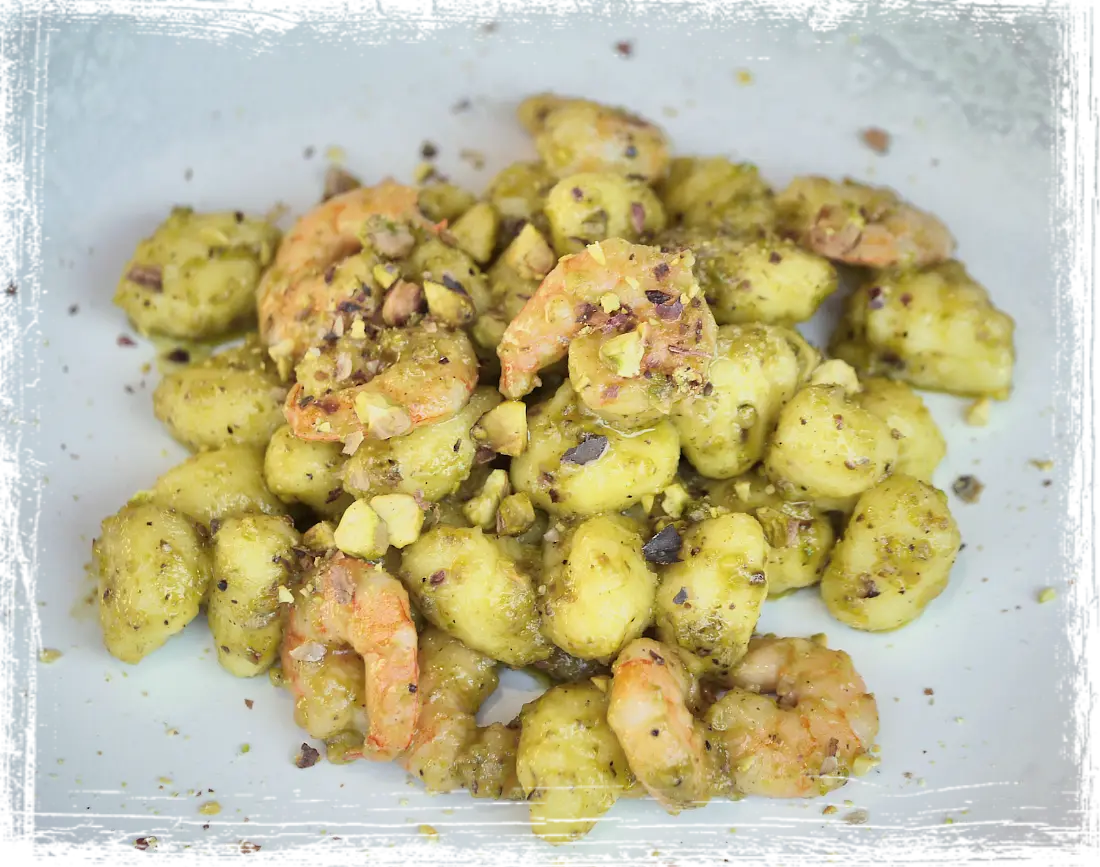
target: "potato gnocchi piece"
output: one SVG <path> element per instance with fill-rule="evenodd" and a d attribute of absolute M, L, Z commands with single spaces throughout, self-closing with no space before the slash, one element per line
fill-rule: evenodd
<path fill-rule="evenodd" d="M 635 243 L 663 230 L 666 223 L 664 208 L 652 189 L 643 182 L 624 177 L 613 172 L 588 172 L 564 177 L 549 192 L 545 206 L 545 213 L 550 225 L 553 247 L 559 256 L 579 252 L 591 243 L 611 238 L 621 238 Z"/>
<path fill-rule="evenodd" d="M 296 594 L 295 604 L 287 607 L 287 616 L 280 653 L 283 678 L 295 697 L 294 722 L 315 739 L 335 739 L 349 734 L 356 747 L 361 747 L 365 733 L 368 729 L 365 711 L 365 668 L 361 657 L 346 643 L 334 640 L 324 626 L 321 593 Z"/>
<path fill-rule="evenodd" d="M 295 437 L 289 426 L 283 425 L 274 432 L 264 454 L 264 476 L 269 489 L 286 504 L 302 503 L 323 517 L 339 518 L 353 501 L 352 496 L 343 490 L 343 469 L 347 461 L 340 443 L 309 441 Z"/>
<path fill-rule="evenodd" d="M 1007 399 L 1011 391 L 1015 354 L 1013 341 L 1015 325 L 1011 317 L 994 306 L 985 288 L 975 281 L 958 261 L 949 261 L 921 270 L 879 272 L 849 297 L 844 317 L 832 339 L 830 351 L 851 364 L 862 374 L 900 379 L 916 387 L 965 396 Z"/>
<path fill-rule="evenodd" d="M 251 677 L 266 671 L 276 660 L 282 635 L 282 624 L 279 614 L 281 588 L 286 594 L 288 585 L 296 570 L 296 558 L 292 549 L 300 543 L 300 538 L 289 518 L 263 515 L 246 515 L 223 520 L 213 538 L 213 578 L 207 606 L 207 617 L 221 666 L 236 677 Z"/>
<path fill-rule="evenodd" d="M 287 507 L 268 488 L 263 474 L 264 458 L 260 450 L 238 444 L 196 454 L 160 476 L 151 490 L 140 495 L 156 505 L 177 510 L 208 527 L 214 521 L 233 516 L 252 513 L 284 515 Z"/>
<path fill-rule="evenodd" d="M 882 419 L 891 428 L 891 433 L 898 441 L 899 455 L 894 468 L 895 472 L 909 475 L 929 484 L 934 472 L 946 453 L 946 443 L 933 417 L 918 394 L 905 383 L 884 378 L 872 377 L 863 381 L 861 390 L 855 399 L 862 407 Z"/>
<path fill-rule="evenodd" d="M 821 583 L 822 598 L 833 617 L 854 628 L 870 631 L 884 631 L 901 627 L 915 619 L 945 588 L 962 539 L 943 492 L 908 475 L 895 474 L 861 495 L 841 541 L 837 543 Z"/>
<path fill-rule="evenodd" d="M 582 172 L 612 172 L 653 182 L 666 174 L 669 162 L 669 142 L 661 129 L 643 118 L 624 110 L 581 99 L 565 98 L 550 94 L 539 94 L 524 100 L 518 108 L 518 118 L 535 140 L 535 146 L 543 163 L 558 179 Z"/>
<path fill-rule="evenodd" d="M 892 471 L 898 457 L 898 444 L 883 421 L 851 400 L 841 386 L 804 386 L 780 411 L 776 428 L 768 447 L 764 462 L 767 474 L 788 499 L 842 499 L 856 496 L 879 482 Z"/>
<path fill-rule="evenodd" d="M 105 645 L 110 653 L 123 662 L 134 664 L 163 645 L 195 618 L 211 578 L 211 565 L 204 534 L 189 518 L 177 511 L 152 504 L 134 501 L 103 521 L 100 534 L 93 544 L 93 566 L 97 579 L 98 614 Z"/>
<path fill-rule="evenodd" d="M 283 407 L 286 391 L 265 348 L 253 337 L 244 344 L 216 354 L 205 361 L 183 367 L 166 375 L 158 385 L 153 396 L 154 415 L 164 424 L 175 439 L 193 450 L 205 450 L 240 444 L 261 448 L 266 446 L 276 429 L 284 424 Z"/>
<path fill-rule="evenodd" d="M 685 157 L 672 159 L 668 176 L 658 187 L 670 220 L 685 227 L 718 230 L 736 235 L 757 235 L 762 229 L 769 232 L 775 225 L 775 208 L 772 191 L 760 176 L 757 166 L 747 163 L 734 163 L 723 157 L 702 158 Z"/>
<path fill-rule="evenodd" d="M 733 513 L 703 520 L 687 529 L 682 538 L 680 561 L 662 568 L 656 598 L 657 633 L 660 639 L 681 649 L 685 661 L 696 676 L 724 682 L 731 668 L 744 654 L 768 592 L 768 584 L 765 570 L 768 547 L 763 530 L 755 518 L 745 513 Z"/>
<path fill-rule="evenodd" d="M 580 522 L 547 540 L 543 550 L 543 576 L 546 592 L 541 601 L 543 632 L 557 647 L 580 659 L 609 661 L 630 641 L 640 636 L 652 621 L 657 578 L 647 563 L 642 551 L 643 540 L 635 523 L 619 515 L 599 515 Z"/>
<path fill-rule="evenodd" d="M 592 681 L 558 685 L 524 706 L 520 716 L 521 726 L 516 767 L 517 775 L 529 806 L 532 829 L 539 837 L 553 844 L 560 844 L 583 837 L 634 781 L 625 754 L 607 722 L 608 695 Z"/>
<path fill-rule="evenodd" d="M 482 704 L 495 690 L 499 681 L 495 660 L 466 646 L 456 638 L 429 626 L 419 635 L 418 648 L 420 711 L 414 741 L 400 762 L 408 772 L 423 783 L 429 792 L 438 793 L 465 787 L 477 798 L 521 798 L 515 772 L 518 732 L 497 723 L 479 728 L 475 716 Z"/>
<path fill-rule="evenodd" d="M 494 387 L 478 387 L 464 408 L 449 419 L 417 428 L 407 434 L 385 440 L 365 439 L 347 463 L 344 472 L 344 488 L 359 499 L 395 493 L 409 494 L 428 502 L 436 502 L 455 492 L 473 469 L 478 448 L 471 431 L 482 416 L 500 403 L 501 397 Z"/>
<path fill-rule="evenodd" d="M 528 494 L 535 505 L 555 516 L 585 516 L 623 510 L 644 497 L 657 494 L 674 479 L 679 459 L 679 436 L 667 418 L 650 427 L 626 434 L 604 425 L 581 405 L 569 383 L 564 383 L 549 400 L 528 410 L 529 445 L 523 454 L 512 459 L 511 480 L 514 489 Z"/>
<path fill-rule="evenodd" d="M 680 400 L 673 407 L 672 420 L 679 434 L 684 455 L 701 474 L 711 478 L 728 478 L 747 471 L 761 459 L 781 408 L 799 388 L 812 361 L 803 357 L 808 346 L 795 332 L 785 328 L 757 323 L 741 326 L 723 326 L 718 329 L 715 360 L 708 371 L 709 393 Z"/>
<path fill-rule="evenodd" d="M 765 571 L 767 578 L 767 598 L 774 599 L 800 588 L 818 584 L 835 541 L 835 532 L 827 513 L 810 502 L 786 501 L 767 478 L 755 471 L 741 476 L 708 485 L 708 493 L 712 502 L 721 507 L 755 516 L 768 543 Z"/>
<path fill-rule="evenodd" d="M 256 289 L 262 272 L 271 262 L 281 234 L 274 226 L 239 212 L 196 213 L 192 208 L 176 207 L 151 236 L 141 241 L 123 273 L 113 299 L 141 333 L 193 340 L 216 338 L 251 324 L 256 318 Z"/>
<path fill-rule="evenodd" d="M 430 220 L 437 223 L 445 221 L 452 223 L 457 220 L 476 203 L 476 197 L 470 192 L 454 184 L 443 182 L 433 182 L 421 187 L 418 197 L 418 206 L 422 213 Z"/>
<path fill-rule="evenodd" d="M 716 234 L 706 229 L 680 229 L 667 234 L 660 240 L 664 249 L 691 249 L 696 257 L 695 272 L 718 324 L 759 322 L 790 325 L 810 319 L 826 298 L 835 292 L 839 285 L 837 270 L 828 260 L 802 249 L 792 242 L 771 234 L 754 235 Z"/>
<path fill-rule="evenodd" d="M 418 608 L 431 623 L 476 650 L 512 666 L 524 666 L 549 655 L 551 649 L 541 633 L 529 555 L 521 544 L 512 539 L 486 535 L 480 529 L 436 526 L 403 551 L 400 576 Z"/>
<path fill-rule="evenodd" d="M 547 195 L 557 180 L 540 161 L 514 162 L 498 172 L 488 186 L 486 196 L 501 216 L 499 245 L 508 245 L 526 225 L 531 224 L 533 228 L 544 234 L 549 234 L 549 227 L 543 212 Z"/>

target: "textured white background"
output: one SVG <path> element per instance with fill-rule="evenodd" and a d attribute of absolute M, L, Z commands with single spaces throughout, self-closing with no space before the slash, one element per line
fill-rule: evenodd
<path fill-rule="evenodd" d="M 317 2 L 308 10 L 215 3 L 4 5 L 0 37 L 5 134 L 1 278 L 19 293 L 0 296 L 3 462 L 0 722 L 7 723 L 0 782 L 9 799 L 1 834 L 75 861 L 155 856 L 132 850 L 134 836 L 156 834 L 159 851 L 232 855 L 246 839 L 283 858 L 417 863 L 566 862 L 708 863 L 735 860 L 940 861 L 999 856 L 1067 863 L 1096 832 L 1096 807 L 1085 779 L 1093 684 L 1081 663 L 1097 623 L 1091 552 L 1091 277 L 1095 197 L 1095 95 L 1084 49 L 1095 32 L 1062 10 L 950 4 L 672 4 L 560 4 L 540 15 L 493 4 L 384 4 L 384 11 Z M 522 807 L 425 796 L 392 767 L 294 769 L 290 760 L 301 738 L 290 721 L 289 700 L 262 682 L 237 682 L 217 669 L 201 622 L 137 669 L 118 665 L 100 646 L 82 567 L 99 520 L 182 456 L 150 416 L 150 378 L 139 371 L 152 349 L 115 346 L 127 325 L 108 300 L 127 252 L 173 203 L 265 210 L 279 199 L 300 210 L 316 197 L 326 146 L 343 146 L 351 168 L 371 179 L 390 172 L 406 178 L 426 137 L 439 144 L 445 171 L 477 188 L 500 166 L 531 151 L 510 116 L 518 97 L 544 87 L 627 104 L 665 124 L 680 152 L 725 153 L 756 161 L 776 185 L 798 172 L 844 173 L 893 185 L 946 219 L 960 239 L 960 255 L 1019 323 L 1018 393 L 983 431 L 963 427 L 954 399 L 930 400 L 951 446 L 938 483 L 974 471 L 988 486 L 979 506 L 953 504 L 967 544 L 948 591 L 917 624 L 889 637 L 856 634 L 828 620 L 811 592 L 768 606 L 763 627 L 793 634 L 826 629 L 833 645 L 848 649 L 880 700 L 882 768 L 822 801 L 722 803 L 670 820 L 650 802 L 620 803 L 584 843 L 557 851 L 532 840 Z M 857 130 L 873 123 L 894 134 L 891 155 L 877 158 L 858 143 Z M 525 694 L 514 677 L 490 712 L 508 719 Z M 484 150 L 489 167 L 479 174 L 458 160 L 461 146 Z M 867 826 L 847 825 L 845 798 L 871 813 Z M 38 645 L 64 651 L 50 667 L 30 661 Z M 440 843 L 431 846 L 416 834 L 420 821 L 440 829 Z M 1034 595 L 1047 584 L 1059 588 L 1058 602 L 1039 607 Z M 196 812 L 207 798 L 224 806 L 211 821 Z M 1054 473 L 1041 474 L 1027 460 L 1055 458 Z M 621 38 L 635 42 L 630 60 L 612 50 Z M 473 110 L 455 115 L 449 108 L 465 97 Z M 752 85 L 738 84 L 737 69 L 752 71 Z"/>

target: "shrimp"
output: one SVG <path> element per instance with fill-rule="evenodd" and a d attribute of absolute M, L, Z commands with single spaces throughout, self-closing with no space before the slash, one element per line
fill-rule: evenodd
<path fill-rule="evenodd" d="M 324 629 L 321 614 L 321 597 L 317 595 L 296 598 L 294 604 L 288 607 L 281 648 L 281 661 L 283 677 L 295 700 L 294 719 L 313 738 L 328 739 L 346 732 L 361 733 L 367 730 L 363 698 L 364 669 L 361 660 L 351 647 L 342 641 L 335 641 Z"/>
<path fill-rule="evenodd" d="M 365 436 L 384 440 L 452 417 L 467 404 L 478 383 L 478 361 L 472 344 L 464 331 L 446 329 L 429 320 L 414 328 L 362 327 L 308 351 L 296 369 L 297 381 L 287 396 L 284 412 L 294 435 L 304 440 L 325 441 L 343 440 L 348 446 Z"/>
<path fill-rule="evenodd" d="M 609 384 L 606 375 L 594 370 L 588 384 L 582 378 L 577 391 L 592 410 L 617 415 L 616 404 L 622 386 L 644 382 L 667 403 L 671 393 L 703 391 L 711 359 L 715 356 L 716 324 L 691 270 L 694 259 L 689 250 L 666 254 L 657 248 L 631 244 L 619 238 L 594 243 L 578 254 L 563 257 L 508 326 L 497 349 L 502 369 L 500 389 L 508 398 L 520 398 L 539 384 L 537 372 L 566 356 L 575 337 L 599 332 L 605 336 L 596 353 L 584 342 L 585 357 L 598 359 L 617 379 Z M 633 401 L 637 396 L 631 388 L 627 393 Z M 608 387 L 591 388 L 592 381 Z"/>
<path fill-rule="evenodd" d="M 419 663 L 421 675 L 419 684 L 420 708 L 413 742 L 399 761 L 406 771 L 420 779 L 430 792 L 447 792 L 464 786 L 476 797 L 515 799 L 522 797 L 515 774 L 515 760 L 519 734 L 515 728 L 496 723 L 478 728 L 475 716 L 481 705 L 498 686 L 497 662 L 433 627 L 427 627 L 420 637 Z"/>
<path fill-rule="evenodd" d="M 309 348 L 320 343 L 326 334 L 346 331 L 355 319 L 372 320 L 381 308 L 384 291 L 374 275 L 375 267 L 387 259 L 400 259 L 412 252 L 417 233 L 434 233 L 437 228 L 417 209 L 418 189 L 387 180 L 376 186 L 356 188 L 329 199 L 301 217 L 279 246 L 272 266 L 264 275 L 257 290 L 260 334 L 284 377 Z"/>
<path fill-rule="evenodd" d="M 369 722 L 361 751 L 354 751 L 348 756 L 387 760 L 397 756 L 412 743 L 419 706 L 418 689 L 417 634 L 407 593 L 399 581 L 380 569 L 364 561 L 338 553 L 320 560 L 313 573 L 314 590 L 320 592 L 320 621 L 325 634 L 334 639 L 347 642 L 363 660 L 365 704 Z"/>
<path fill-rule="evenodd" d="M 848 264 L 882 268 L 897 265 L 923 267 L 951 258 L 956 241 L 944 224 L 935 217 L 904 201 L 890 188 L 866 186 L 847 178 L 840 183 L 821 177 L 808 176 L 796 178 L 777 198 L 781 227 L 803 246 L 821 256 Z"/>
<path fill-rule="evenodd" d="M 691 707 L 698 704 L 699 691 L 695 680 L 681 661 L 676 649 L 643 637 L 632 641 L 614 662 L 607 718 L 627 757 L 630 768 L 649 793 L 672 815 L 683 809 L 705 805 L 713 788 L 716 767 L 705 727 L 693 716 Z"/>
<path fill-rule="evenodd" d="M 768 637 L 755 637 L 731 676 L 736 687 L 724 695 L 706 714 L 711 739 L 719 748 L 727 783 L 735 793 L 780 797 L 810 797 L 824 794 L 844 784 L 855 760 L 871 748 L 879 726 L 877 705 L 846 653 L 829 649 L 809 639 Z"/>

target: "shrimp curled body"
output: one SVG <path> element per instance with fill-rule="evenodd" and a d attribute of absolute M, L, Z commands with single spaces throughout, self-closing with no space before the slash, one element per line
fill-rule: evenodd
<path fill-rule="evenodd" d="M 497 350 L 502 369 L 500 391 L 511 399 L 528 394 L 538 383 L 537 372 L 571 353 L 571 343 L 580 337 L 578 347 L 584 347 L 583 360 L 570 357 L 570 375 L 583 401 L 600 415 L 616 416 L 616 403 L 626 400 L 636 405 L 638 388 L 666 407 L 675 393 L 702 390 L 715 350 L 716 324 L 692 273 L 693 256 L 687 251 L 669 253 L 616 238 L 589 245 L 583 252 L 563 257 L 507 328 Z M 591 345 L 593 338 L 600 343 L 596 352 Z"/>
<path fill-rule="evenodd" d="M 726 781 L 734 793 L 772 797 L 810 797 L 823 794 L 844 785 L 855 760 L 870 750 L 879 727 L 877 706 L 846 652 L 828 649 L 809 639 L 763 636 L 752 639 L 747 652 L 733 672 L 734 687 L 709 709 L 706 715 L 711 737 L 722 753 Z"/>
<path fill-rule="evenodd" d="M 676 814 L 680 809 L 705 805 L 712 791 L 715 765 L 705 726 L 692 715 L 692 708 L 699 699 L 698 686 L 679 658 L 676 649 L 642 637 L 628 644 L 614 664 L 607 719 L 622 746 L 631 769 L 646 789 L 669 813 Z"/>
<path fill-rule="evenodd" d="M 326 334 L 348 330 L 355 318 L 371 320 L 380 308 L 384 291 L 373 276 L 373 266 L 385 260 L 405 257 L 415 244 L 415 232 L 433 232 L 435 227 L 418 211 L 418 189 L 387 180 L 375 186 L 357 188 L 331 198 L 301 217 L 279 246 L 272 266 L 264 275 L 257 290 L 260 334 L 284 377 L 310 348 L 319 344 Z"/>
<path fill-rule="evenodd" d="M 417 632 L 411 616 L 408 595 L 399 581 L 380 569 L 364 561 L 336 553 L 322 561 L 314 572 L 314 581 L 321 593 L 321 621 L 327 633 L 348 643 L 362 658 L 365 671 L 364 690 L 369 727 L 361 752 L 362 757 L 385 760 L 394 758 L 407 748 L 413 739 L 419 707 L 418 687 Z"/>

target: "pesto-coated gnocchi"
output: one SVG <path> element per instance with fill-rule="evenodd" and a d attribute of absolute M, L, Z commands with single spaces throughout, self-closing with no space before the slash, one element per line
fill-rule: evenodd
<path fill-rule="evenodd" d="M 296 437 L 286 424 L 274 432 L 268 444 L 264 457 L 263 472 L 268 487 L 284 504 L 301 503 L 324 517 L 338 518 L 350 504 L 354 498 L 343 490 L 343 471 L 348 458 L 342 454 L 342 444 L 305 440 Z"/>
<path fill-rule="evenodd" d="M 960 534 L 948 507 L 945 493 L 908 475 L 895 474 L 861 495 L 841 540 L 837 543 L 821 583 L 821 594 L 830 613 L 842 622 L 859 630 L 882 631 L 894 629 L 913 621 L 945 588 L 960 545 Z"/>
<path fill-rule="evenodd" d="M 812 361 L 803 359 L 805 342 L 790 329 L 760 324 L 723 326 L 718 329 L 716 357 L 709 370 L 709 390 L 706 394 L 684 398 L 673 406 L 672 420 L 679 434 L 684 455 L 700 473 L 711 478 L 727 478 L 745 472 L 760 460 L 781 408 L 799 388 Z"/>
<path fill-rule="evenodd" d="M 501 216 L 501 245 L 508 244 L 529 223 L 539 231 L 548 233 L 548 227 L 543 213 L 546 197 L 557 180 L 540 161 L 512 163 L 496 174 L 488 187 L 486 196 Z"/>
<path fill-rule="evenodd" d="M 276 429 L 284 424 L 283 407 L 286 391 L 266 350 L 253 338 L 243 345 L 217 354 L 205 361 L 192 364 L 166 375 L 154 391 L 153 400 L 154 415 L 164 424 L 175 439 L 194 450 L 205 450 L 240 444 L 261 448 L 265 447 Z"/>
<path fill-rule="evenodd" d="M 263 221 L 249 218 L 240 212 L 197 213 L 189 208 L 177 207 L 150 237 L 140 242 L 119 283 L 113 300 L 141 333 L 193 340 L 213 339 L 250 324 L 256 317 L 256 289 L 263 269 L 271 263 L 279 238 L 279 230 Z"/>
<path fill-rule="evenodd" d="M 819 307 L 838 287 L 838 273 L 828 260 L 802 249 L 792 242 L 772 234 L 751 235 L 715 234 L 711 229 L 677 229 L 661 238 L 662 247 L 669 249 L 690 249 L 696 257 L 695 272 L 718 324 L 761 322 L 790 325 L 810 319 Z"/>
<path fill-rule="evenodd" d="M 852 364 L 860 373 L 904 380 L 915 387 L 967 396 L 1007 399 L 1011 390 L 1015 356 L 1013 338 L 1015 325 L 1012 318 L 994 306 L 986 289 L 972 278 L 961 263 L 952 260 L 920 270 L 888 270 L 877 273 L 849 297 L 843 319 L 833 337 L 830 352 Z"/>
<path fill-rule="evenodd" d="M 529 444 L 523 454 L 514 458 L 511 465 L 511 478 L 514 489 L 528 494 L 535 505 L 553 515 L 591 515 L 625 509 L 645 496 L 657 494 L 673 480 L 679 459 L 679 438 L 672 424 L 666 419 L 651 427 L 625 434 L 601 423 L 581 406 L 571 386 L 567 383 L 562 385 L 550 400 L 531 408 L 528 413 Z"/>
<path fill-rule="evenodd" d="M 347 462 L 344 472 L 344 488 L 356 497 L 367 498 L 383 494 L 402 493 L 417 496 L 428 502 L 435 502 L 456 491 L 461 483 L 469 476 L 474 465 L 478 446 L 471 434 L 472 429 L 483 415 L 500 403 L 501 397 L 495 389 L 479 387 L 462 410 L 449 419 L 415 429 L 410 433 L 384 440 L 365 439 Z"/>
<path fill-rule="evenodd" d="M 657 632 L 660 639 L 680 648 L 685 661 L 696 675 L 722 681 L 746 650 L 768 591 L 765 568 L 768 546 L 762 528 L 755 518 L 742 512 L 704 519 L 683 532 L 679 561 L 663 567 L 656 599 Z"/>
<path fill-rule="evenodd" d="M 657 126 L 632 113 L 586 100 L 557 97 L 551 94 L 541 94 L 529 98 L 519 105 L 518 114 L 521 122 L 534 137 L 537 151 L 549 171 L 559 179 L 581 172 L 609 171 L 650 181 L 661 178 L 667 171 L 669 159 L 667 138 Z"/>
<path fill-rule="evenodd" d="M 640 635 L 652 623 L 654 596 L 657 580 L 642 552 L 643 543 L 638 526 L 620 515 L 598 515 L 557 533 L 545 544 L 543 578 L 545 593 L 541 600 L 544 633 L 555 645 L 573 656 L 583 659 L 610 660 L 629 642 Z"/>
<path fill-rule="evenodd" d="M 458 638 L 473 649 L 512 666 L 523 666 L 548 656 L 551 649 L 541 633 L 530 556 L 515 539 L 485 535 L 479 528 L 436 527 L 425 534 L 403 551 L 400 576 L 421 613 L 438 628 Z"/>
<path fill-rule="evenodd" d="M 612 172 L 588 172 L 564 177 L 548 193 L 544 211 L 549 222 L 554 249 L 559 256 L 580 251 L 590 243 L 610 238 L 621 238 L 634 242 L 661 231 L 666 223 L 664 208 L 653 190 L 642 181 L 634 180 Z"/>
<path fill-rule="evenodd" d="M 289 518 L 264 515 L 245 515 L 222 520 L 213 538 L 213 578 L 207 606 L 207 617 L 221 666 L 237 677 L 251 677 L 266 671 L 276 660 L 282 635 L 280 588 L 286 594 L 297 564 L 293 549 L 301 540 Z"/>
<path fill-rule="evenodd" d="M 608 695 L 593 680 L 582 683 L 557 685 L 524 707 L 520 716 L 521 728 L 516 765 L 517 775 L 529 807 L 532 828 L 539 837 L 553 844 L 560 844 L 584 836 L 634 781 L 621 746 L 607 722 Z"/>
<path fill-rule="evenodd" d="M 841 386 L 804 386 L 782 409 L 764 461 L 766 471 L 772 481 L 794 490 L 790 499 L 808 498 L 812 500 L 852 497 L 871 487 L 890 473 L 897 460 L 898 445 L 885 422 L 852 401 Z"/>
<path fill-rule="evenodd" d="M 286 507 L 267 487 L 263 473 L 264 459 L 261 451 L 247 446 L 229 446 L 195 455 L 160 476 L 150 491 L 140 495 L 156 505 L 177 510 L 208 527 L 214 520 L 249 513 L 281 515 L 286 513 Z"/>
<path fill-rule="evenodd" d="M 708 485 L 709 499 L 720 507 L 753 515 L 760 524 L 768 544 L 765 569 L 768 599 L 773 599 L 800 588 L 815 585 L 820 581 L 835 541 L 835 532 L 827 514 L 811 502 L 788 501 L 781 496 L 776 487 L 765 477 L 754 471 L 741 476 Z"/>
<path fill-rule="evenodd" d="M 676 224 L 692 228 L 702 228 L 734 235 L 754 235 L 771 229 L 776 218 L 772 192 L 754 165 L 747 163 L 734 163 L 722 157 L 702 158 L 679 157 L 672 159 L 668 175 L 658 187 L 670 219 Z"/>
<path fill-rule="evenodd" d="M 910 475 L 929 484 L 933 473 L 946 453 L 946 443 L 933 417 L 918 394 L 904 382 L 877 377 L 863 380 L 861 389 L 855 397 L 857 403 L 889 425 L 893 437 L 898 440 L 898 458 L 894 468 L 895 472 Z"/>
<path fill-rule="evenodd" d="M 97 579 L 99 620 L 108 652 L 123 662 L 135 663 L 163 645 L 196 617 L 211 578 L 211 565 L 204 532 L 182 513 L 150 503 L 132 502 L 102 523 L 100 535 L 93 544 L 93 566 Z"/>

